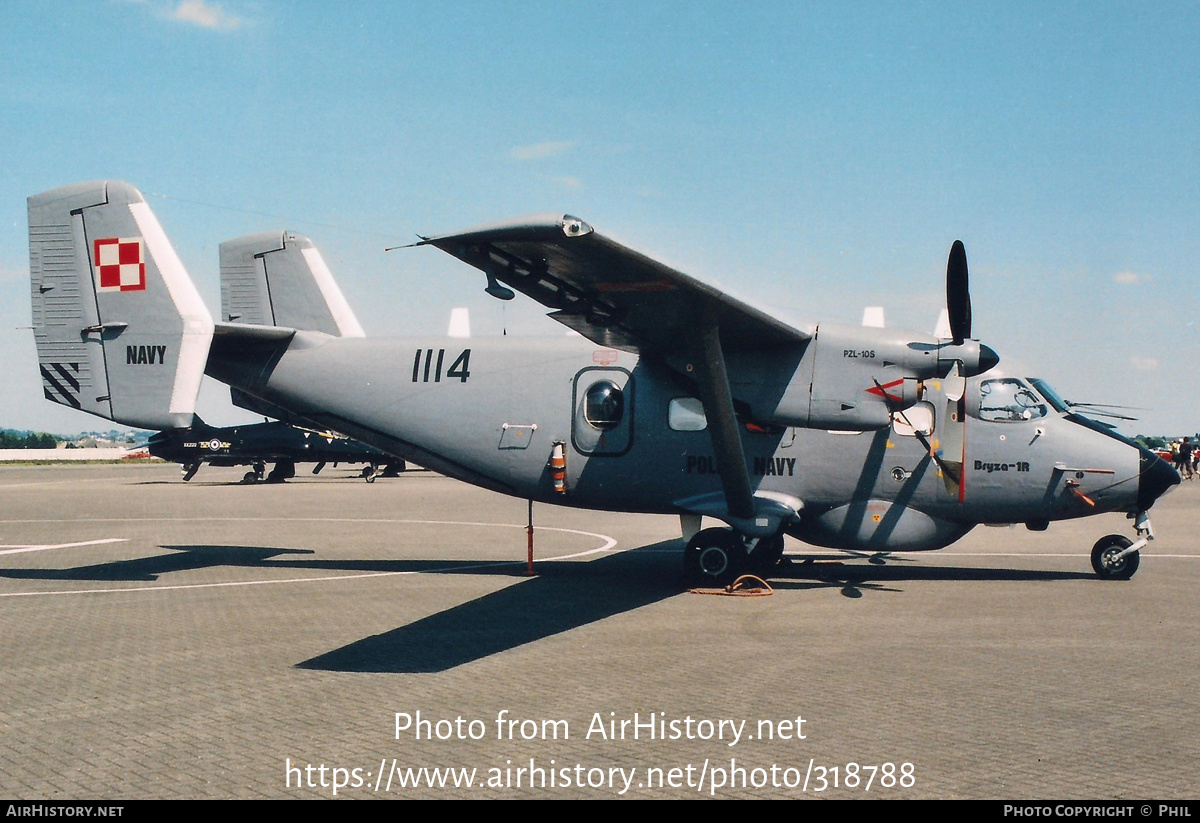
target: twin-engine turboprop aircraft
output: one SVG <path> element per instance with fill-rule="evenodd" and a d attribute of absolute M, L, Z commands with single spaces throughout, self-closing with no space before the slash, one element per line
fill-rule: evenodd
<path fill-rule="evenodd" d="M 564 339 L 365 338 L 308 323 L 320 310 L 298 312 L 291 326 L 278 316 L 214 323 L 157 220 L 136 188 L 112 181 L 63 187 L 28 199 L 35 334 L 47 398 L 129 425 L 157 428 L 190 425 L 202 373 L 227 383 L 246 407 L 277 410 L 315 428 L 334 430 L 461 480 L 522 498 L 577 507 L 679 515 L 687 542 L 685 566 L 693 577 L 723 582 L 745 569 L 768 570 L 781 556 L 785 534 L 819 546 L 878 553 L 942 548 L 980 524 L 1024 524 L 1037 531 L 1053 520 L 1124 511 L 1133 518 L 1137 541 L 1111 534 L 1093 547 L 1092 564 L 1101 577 L 1129 578 L 1153 533 L 1147 511 L 1180 478 L 1153 453 L 1070 410 L 1044 381 L 996 373 L 997 353 L 972 337 L 965 251 L 955 242 L 946 272 L 950 337 L 828 323 L 797 328 L 597 233 L 574 216 L 532 218 L 421 240 L 483 271 L 489 294 L 507 300 L 521 292 L 555 311 L 549 315 L 580 334 Z M 705 516 L 727 525 L 700 530 Z"/>

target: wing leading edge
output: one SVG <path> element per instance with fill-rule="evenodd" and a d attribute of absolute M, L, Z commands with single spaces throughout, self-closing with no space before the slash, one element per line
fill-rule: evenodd
<path fill-rule="evenodd" d="M 601 345 L 652 355 L 679 354 L 693 345 L 697 323 L 719 328 L 722 343 L 734 346 L 791 343 L 808 340 L 808 334 L 713 287 L 597 233 L 588 223 L 569 215 L 530 217 L 425 239 L 416 245 L 432 245 L 483 271 L 486 275 L 554 310 L 550 316 Z"/>

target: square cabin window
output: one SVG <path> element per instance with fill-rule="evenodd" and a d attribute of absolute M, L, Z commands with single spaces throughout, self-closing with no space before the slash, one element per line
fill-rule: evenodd
<path fill-rule="evenodd" d="M 698 398 L 684 397 L 672 399 L 669 404 L 668 419 L 670 428 L 677 431 L 702 431 L 708 426 L 702 402 Z"/>

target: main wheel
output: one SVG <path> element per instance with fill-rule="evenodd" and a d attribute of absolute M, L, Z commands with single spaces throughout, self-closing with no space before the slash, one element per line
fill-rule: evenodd
<path fill-rule="evenodd" d="M 1140 562 L 1139 552 L 1133 552 L 1118 559 L 1117 555 L 1132 545 L 1132 541 L 1122 535 L 1109 535 L 1100 539 L 1093 548 L 1091 555 L 1091 563 L 1097 575 L 1103 579 L 1129 580 L 1137 570 Z"/>
<path fill-rule="evenodd" d="M 771 537 L 761 539 L 750 554 L 748 568 L 757 574 L 764 575 L 769 574 L 781 560 L 784 552 L 784 537 L 782 533 Z"/>
<path fill-rule="evenodd" d="M 266 482 L 271 483 L 284 483 L 287 479 L 295 478 L 295 466 L 293 461 L 281 461 L 276 463 L 275 468 L 267 475 Z"/>
<path fill-rule="evenodd" d="M 688 544 L 684 555 L 685 571 L 689 579 L 705 584 L 725 585 L 733 581 L 746 566 L 747 557 L 744 545 L 740 537 L 728 529 L 716 527 L 703 530 L 696 534 Z"/>

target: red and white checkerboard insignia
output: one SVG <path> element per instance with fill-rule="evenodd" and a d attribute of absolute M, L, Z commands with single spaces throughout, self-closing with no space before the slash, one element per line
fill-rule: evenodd
<path fill-rule="evenodd" d="M 146 289 L 145 265 L 142 238 L 110 238 L 94 240 L 94 259 L 96 275 L 97 291 L 137 291 Z"/>

